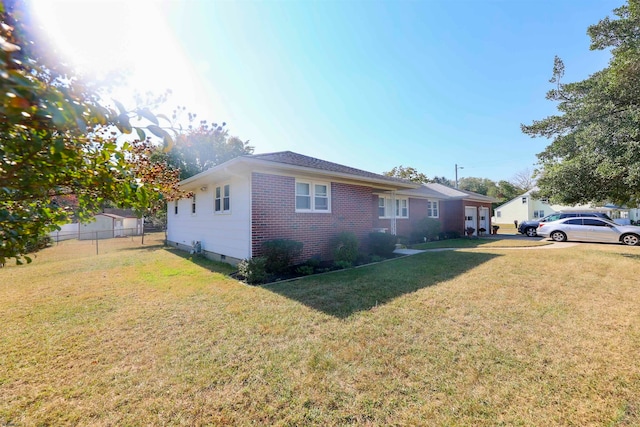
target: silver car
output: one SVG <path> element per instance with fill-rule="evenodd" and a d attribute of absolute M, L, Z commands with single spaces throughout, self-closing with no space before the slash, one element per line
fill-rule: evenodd
<path fill-rule="evenodd" d="M 555 241 L 560 242 L 570 240 L 590 242 L 598 242 L 621 243 L 633 246 L 640 244 L 640 226 L 620 225 L 608 220 L 601 218 L 595 218 L 581 217 L 579 218 L 566 218 L 559 220 L 550 222 L 540 223 L 536 231 L 539 236 L 548 237 Z"/>

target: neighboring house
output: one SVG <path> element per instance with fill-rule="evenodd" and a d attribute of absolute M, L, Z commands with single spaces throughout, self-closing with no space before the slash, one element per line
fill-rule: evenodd
<path fill-rule="evenodd" d="M 169 244 L 184 250 L 200 250 L 209 258 L 233 263 L 261 255 L 263 242 L 281 238 L 297 240 L 303 243 L 303 252 L 298 262 L 315 256 L 327 259 L 331 257 L 330 240 L 341 231 L 352 231 L 363 241 L 371 231 L 384 231 L 398 235 L 409 235 L 412 225 L 427 215 L 441 220 L 443 231 L 455 230 L 462 233 L 465 227 L 472 224 L 476 230 L 483 224 L 490 230 L 490 204 L 493 199 L 435 184 L 424 186 L 408 181 L 369 172 L 291 152 L 284 152 L 240 156 L 180 182 L 181 189 L 193 193 L 193 197 L 168 203 L 167 234 Z"/>
<path fill-rule="evenodd" d="M 575 205 L 571 206 L 567 205 L 550 204 L 548 200 L 535 198 L 531 195 L 539 188 L 535 188 L 495 208 L 495 215 L 492 220 L 496 225 L 505 224 L 512 224 L 516 221 L 521 222 L 527 220 L 535 220 L 556 212 L 563 211 L 581 210 L 605 212 L 613 219 L 625 218 L 629 218 L 629 210 L 611 205 L 607 205 L 599 207 L 588 205 Z"/>
<path fill-rule="evenodd" d="M 137 217 L 133 211 L 120 209 L 112 209 L 106 208 L 103 213 L 96 214 L 93 221 L 85 224 L 78 225 L 78 240 L 104 239 L 136 235 L 142 234 L 143 230 L 143 219 Z"/>

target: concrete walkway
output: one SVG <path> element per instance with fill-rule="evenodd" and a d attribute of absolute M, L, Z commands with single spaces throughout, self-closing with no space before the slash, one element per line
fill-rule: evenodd
<path fill-rule="evenodd" d="M 484 247 L 480 246 L 476 247 L 462 247 L 438 248 L 422 250 L 410 249 L 397 249 L 392 253 L 403 255 L 414 255 L 419 253 L 428 252 L 450 251 L 455 250 L 474 250 L 479 249 L 502 250 L 533 250 L 542 249 L 546 250 L 553 249 L 559 249 L 571 247 L 577 245 L 577 242 L 550 242 L 550 244 L 541 246 L 513 247 L 496 247 L 488 246 Z M 539 238 L 535 241 L 540 241 L 544 239 Z M 495 239 L 498 240 L 501 238 L 496 236 Z M 532 239 L 526 237 L 523 239 Z M 513 238 L 519 238 L 514 236 Z"/>

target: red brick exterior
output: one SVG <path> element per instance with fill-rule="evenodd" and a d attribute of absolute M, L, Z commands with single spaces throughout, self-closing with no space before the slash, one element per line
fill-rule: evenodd
<path fill-rule="evenodd" d="M 444 206 L 446 210 L 446 215 L 440 215 L 443 219 L 443 230 L 448 231 L 450 230 L 459 232 L 462 235 L 464 235 L 464 224 L 465 206 L 473 206 L 477 208 L 481 207 L 485 207 L 489 208 L 489 229 L 485 232 L 489 235 L 491 228 L 491 224 L 492 208 L 491 203 L 485 202 L 477 202 L 462 200 L 450 200 L 448 201 L 441 202 L 441 206 Z M 479 215 L 476 215 L 476 224 L 474 227 L 477 231 L 480 227 L 480 220 Z"/>
<path fill-rule="evenodd" d="M 341 231 L 352 231 L 363 242 L 372 228 L 374 212 L 371 208 L 372 189 L 368 187 L 331 182 L 331 213 L 295 213 L 295 178 L 254 172 L 252 176 L 252 255 L 256 257 L 262 255 L 262 242 L 275 239 L 292 239 L 303 243 L 303 254 L 294 262 L 303 262 L 313 256 L 319 256 L 323 259 L 331 259 L 330 240 Z"/>

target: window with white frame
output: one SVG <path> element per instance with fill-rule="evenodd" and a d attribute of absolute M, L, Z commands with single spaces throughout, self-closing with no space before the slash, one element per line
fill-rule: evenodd
<path fill-rule="evenodd" d="M 215 188 L 214 203 L 214 212 L 219 213 L 223 213 L 230 212 L 230 186 L 231 185 L 227 184 L 222 186 L 218 186 Z"/>
<path fill-rule="evenodd" d="M 407 218 L 408 216 L 408 199 L 396 199 L 396 217 Z"/>
<path fill-rule="evenodd" d="M 437 218 L 439 217 L 439 202 L 437 201 L 428 201 L 427 204 L 427 215 L 428 217 Z"/>
<path fill-rule="evenodd" d="M 393 198 L 387 198 L 379 195 L 378 208 L 378 212 L 379 218 L 390 218 L 395 211 L 395 218 L 409 218 L 409 204 L 407 198 L 395 198 L 395 204 L 392 202 Z"/>
<path fill-rule="evenodd" d="M 174 201 L 174 214 L 177 215 L 178 213 L 178 200 Z"/>
<path fill-rule="evenodd" d="M 496 212 L 496 217 L 500 218 L 501 216 L 501 211 L 499 210 L 497 211 Z"/>
<path fill-rule="evenodd" d="M 324 182 L 302 181 L 296 180 L 295 191 L 295 207 L 296 211 L 305 212 L 330 212 L 330 184 Z"/>
<path fill-rule="evenodd" d="M 544 216 L 544 210 L 534 210 L 533 214 L 534 218 L 543 218 Z"/>
<path fill-rule="evenodd" d="M 196 214 L 196 196 L 195 193 L 192 197 L 191 209 L 191 213 L 194 214 Z"/>
<path fill-rule="evenodd" d="M 527 197 L 522 197 L 522 203 L 525 204 L 527 203 Z"/>

